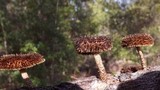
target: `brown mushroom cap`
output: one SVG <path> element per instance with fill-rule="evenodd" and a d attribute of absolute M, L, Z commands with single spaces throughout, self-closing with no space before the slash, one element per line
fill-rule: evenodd
<path fill-rule="evenodd" d="M 90 37 L 85 37 L 87 36 L 83 37 L 80 37 L 76 39 L 75 43 L 76 51 L 81 54 L 97 54 L 111 49 L 112 47 L 111 43 L 111 39 L 108 38 L 104 36 Z"/>
<path fill-rule="evenodd" d="M 122 47 L 135 47 L 148 46 L 152 46 L 154 44 L 154 40 L 150 34 L 146 34 L 145 33 L 141 34 L 134 34 L 126 36 L 122 39 Z"/>
<path fill-rule="evenodd" d="M 17 70 L 26 69 L 32 67 L 36 65 L 44 62 L 45 60 L 40 54 L 36 53 L 30 53 L 28 54 L 14 54 L 4 55 L 0 57 L 0 70 Z"/>

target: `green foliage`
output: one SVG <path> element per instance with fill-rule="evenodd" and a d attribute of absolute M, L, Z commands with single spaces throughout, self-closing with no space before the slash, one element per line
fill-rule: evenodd
<path fill-rule="evenodd" d="M 113 42 L 113 47 L 111 51 L 114 56 L 114 59 L 119 60 L 126 59 L 127 60 L 131 60 L 135 61 L 137 59 L 136 54 L 136 53 L 132 51 L 135 49 L 129 48 L 124 48 L 121 46 L 122 36 L 117 33 L 116 33 L 112 36 Z"/>
<path fill-rule="evenodd" d="M 90 3 L 88 4 L 90 5 L 88 5 L 91 10 L 91 14 L 90 19 L 91 21 L 91 25 L 95 25 L 95 30 L 97 31 L 101 31 L 105 26 L 105 21 L 107 20 L 107 16 L 103 3 L 106 3 L 102 0 L 98 0 L 98 1 Z"/>
<path fill-rule="evenodd" d="M 124 32 L 123 35 L 126 34 L 130 34 L 137 33 L 141 32 L 142 28 L 147 27 L 151 24 L 153 20 L 150 14 L 150 12 L 147 8 L 139 7 L 133 7 L 135 8 L 130 8 L 124 12 L 119 12 L 111 17 L 110 26 L 113 29 L 115 29 L 119 31 L 120 32 L 124 31 L 122 32 Z"/>
<path fill-rule="evenodd" d="M 21 49 L 20 47 L 20 52 L 24 53 L 33 52 L 37 52 L 38 50 L 35 45 L 35 44 L 30 41 L 26 41 L 24 44 L 24 45 Z"/>

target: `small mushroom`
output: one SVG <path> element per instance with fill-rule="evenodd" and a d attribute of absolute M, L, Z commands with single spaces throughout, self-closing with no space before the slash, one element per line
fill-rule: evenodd
<path fill-rule="evenodd" d="M 21 75 L 25 82 L 26 86 L 31 87 L 32 87 L 32 83 L 31 80 L 30 80 L 28 75 L 26 71 L 27 68 L 30 68 L 34 66 L 44 62 L 45 60 L 40 54 L 36 53 L 29 53 L 27 54 L 12 54 L 4 55 L 0 57 L 0 70 L 20 70 L 18 71 L 22 74 Z"/>
<path fill-rule="evenodd" d="M 126 36 L 122 39 L 122 47 L 129 47 L 130 48 L 135 47 L 141 59 L 141 65 L 143 69 L 146 69 L 147 65 L 146 60 L 145 60 L 142 52 L 140 47 L 145 46 L 152 46 L 154 44 L 154 40 L 150 34 L 147 34 L 143 33 L 141 34 L 133 34 Z"/>
<path fill-rule="evenodd" d="M 104 36 L 90 37 L 84 36 L 86 37 L 80 37 L 75 40 L 75 44 L 76 50 L 79 54 L 86 55 L 94 55 L 95 61 L 97 66 L 99 70 L 100 78 L 101 80 L 107 82 L 108 77 L 109 75 L 107 74 L 101 58 L 100 53 L 111 49 L 112 47 L 111 43 L 111 39 L 108 38 Z"/>

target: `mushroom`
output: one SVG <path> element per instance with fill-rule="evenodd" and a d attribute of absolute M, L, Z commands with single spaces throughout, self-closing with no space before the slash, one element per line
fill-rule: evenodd
<path fill-rule="evenodd" d="M 122 47 L 129 47 L 130 48 L 135 47 L 139 55 L 140 56 L 142 69 L 146 69 L 147 65 L 147 64 L 146 60 L 145 60 L 142 52 L 140 47 L 143 46 L 152 46 L 154 44 L 154 40 L 150 34 L 143 33 L 141 34 L 133 34 L 126 36 L 123 38 L 122 39 Z"/>
<path fill-rule="evenodd" d="M 30 80 L 28 75 L 26 71 L 27 68 L 30 68 L 34 66 L 44 62 L 45 60 L 40 54 L 36 53 L 30 53 L 26 54 L 12 54 L 4 55 L 0 57 L 0 70 L 20 70 L 18 71 L 22 74 L 21 75 L 25 82 L 26 86 L 31 87 L 32 87 L 32 81 Z"/>
<path fill-rule="evenodd" d="M 79 54 L 86 55 L 94 55 L 95 61 L 97 66 L 99 70 L 99 74 L 101 75 L 99 75 L 101 80 L 107 82 L 108 77 L 109 75 L 107 74 L 101 58 L 100 53 L 111 49 L 112 47 L 111 43 L 111 39 L 108 38 L 104 36 L 90 37 L 84 36 L 86 37 L 80 37 L 75 40 L 75 44 L 76 50 Z"/>

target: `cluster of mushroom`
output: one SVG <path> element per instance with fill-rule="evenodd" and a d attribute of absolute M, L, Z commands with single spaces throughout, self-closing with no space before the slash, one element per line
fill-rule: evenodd
<path fill-rule="evenodd" d="M 89 37 L 85 36 L 86 37 L 80 37 L 75 40 L 75 46 L 76 50 L 79 54 L 88 55 L 94 55 L 95 61 L 97 66 L 99 70 L 99 75 L 101 80 L 105 82 L 109 82 L 108 76 L 111 74 L 106 73 L 106 71 L 104 66 L 100 55 L 99 54 L 103 52 L 111 49 L 112 48 L 112 44 L 111 39 L 108 38 L 104 36 Z M 151 45 L 150 46 L 154 44 L 154 40 L 151 35 L 143 33 L 141 34 L 135 34 L 129 35 L 125 37 L 122 40 L 122 44 L 121 42 L 122 47 L 135 47 L 137 49 L 139 56 L 140 54 L 141 61 L 141 65 L 143 69 L 146 69 L 147 64 L 146 63 L 145 59 L 144 59 L 142 51 L 140 49 L 141 46 L 147 46 Z"/>
<path fill-rule="evenodd" d="M 112 46 L 112 44 L 111 39 L 105 36 L 90 37 L 84 36 L 86 37 L 80 37 L 75 40 L 75 44 L 76 50 L 79 54 L 88 55 L 93 55 L 95 59 L 96 64 L 99 70 L 99 75 L 101 80 L 108 83 L 110 74 L 106 73 L 106 71 L 101 58 L 100 53 L 104 52 L 105 51 L 111 50 Z M 36 65 L 44 62 L 45 60 L 42 55 L 41 55 L 37 53 L 29 53 L 27 54 L 12 54 L 4 55 L 0 57 L 0 70 L 19 70 L 21 74 L 22 77 L 26 83 L 27 86 L 31 87 L 32 85 L 32 83 L 26 71 L 24 71 L 28 68 L 32 67 Z M 154 44 L 154 40 L 151 35 L 147 34 L 132 34 L 134 35 L 129 35 L 123 38 L 122 41 L 122 47 L 128 47 L 130 48 L 135 47 L 139 54 L 141 59 L 141 65 L 143 69 L 146 69 L 147 65 L 146 60 L 144 59 L 142 51 L 140 49 L 141 46 L 150 46 Z"/>
<path fill-rule="evenodd" d="M 21 74 L 21 75 L 25 82 L 25 85 L 28 87 L 32 87 L 32 82 L 29 78 L 28 73 L 27 75 L 26 69 L 30 68 L 39 64 L 43 63 L 45 60 L 42 55 L 41 55 L 37 53 L 30 53 L 26 54 L 12 54 L 4 55 L 0 57 L 0 70 L 18 70 Z"/>

